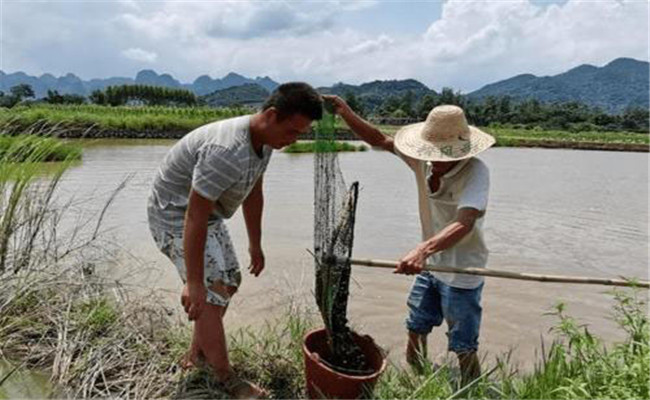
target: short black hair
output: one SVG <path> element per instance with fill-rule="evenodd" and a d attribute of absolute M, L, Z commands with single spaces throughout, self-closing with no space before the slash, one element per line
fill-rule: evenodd
<path fill-rule="evenodd" d="M 323 101 L 319 93 L 313 87 L 306 83 L 302 82 L 289 82 L 281 85 L 276 88 L 267 99 L 263 105 L 262 111 L 274 106 L 278 113 L 278 119 L 282 120 L 294 114 L 300 114 L 312 120 L 320 120 L 323 114 L 322 105 Z"/>

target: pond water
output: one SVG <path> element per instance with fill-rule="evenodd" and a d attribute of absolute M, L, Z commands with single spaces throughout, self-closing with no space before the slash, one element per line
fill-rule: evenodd
<path fill-rule="evenodd" d="M 509 148 L 494 148 L 481 155 L 491 169 L 491 191 L 485 230 L 490 253 L 489 268 L 522 272 L 606 277 L 631 276 L 648 280 L 648 153 L 635 153 Z M 266 254 L 266 270 L 258 279 L 247 274 L 227 316 L 227 329 L 260 324 L 266 319 L 284 314 L 293 301 L 313 308 L 313 261 L 307 250 L 313 248 L 313 155 L 275 152 L 265 177 L 265 208 L 263 224 L 263 243 Z M 130 144 L 103 142 L 84 148 L 83 162 L 67 171 L 61 189 L 78 197 L 91 199 L 84 207 L 100 209 L 106 196 L 130 173 L 133 177 L 108 212 L 105 223 L 115 241 L 131 254 L 109 273 L 118 277 L 128 276 L 128 283 L 147 289 L 155 288 L 177 311 L 181 283 L 172 264 L 157 251 L 148 231 L 145 206 L 154 172 L 173 142 L 143 141 Z M 514 348 L 513 359 L 527 365 L 535 356 L 542 335 L 546 336 L 555 319 L 545 315 L 557 302 L 567 302 L 568 312 L 610 342 L 621 337 L 611 317 L 612 298 L 608 293 L 610 287 L 543 283 L 488 278 L 483 293 L 483 322 L 479 349 L 491 359 Z M 353 255 L 358 258 L 398 259 L 418 243 L 419 231 L 415 182 L 409 169 L 394 155 L 374 151 L 340 154 L 340 165 L 347 182 L 361 181 Z M 413 277 L 393 275 L 390 270 L 354 267 L 348 316 L 356 329 L 371 336 L 391 353 L 391 360 L 401 361 L 404 352 L 406 299 Z M 243 268 L 248 261 L 246 231 L 240 211 L 227 222 Z M 432 354 L 443 354 L 446 346 L 445 327 L 436 330 L 431 341 Z"/>
<path fill-rule="evenodd" d="M 0 360 L 0 381 L 5 380 L 0 387 L 0 399 L 35 398 L 47 398 L 52 392 L 52 387 L 49 382 L 48 375 L 44 373 L 39 373 L 32 371 L 28 371 L 23 368 L 19 368 L 14 371 L 16 366 Z M 3 379 L 9 375 L 7 379 Z"/>

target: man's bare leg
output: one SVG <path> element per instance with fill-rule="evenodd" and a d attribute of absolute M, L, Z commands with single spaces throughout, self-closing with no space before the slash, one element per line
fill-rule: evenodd
<path fill-rule="evenodd" d="M 422 371 L 424 367 L 427 357 L 427 335 L 418 334 L 410 331 L 408 333 L 408 340 L 406 352 L 406 359 L 409 365 L 411 365 L 414 369 L 418 371 Z"/>
<path fill-rule="evenodd" d="M 181 367 L 184 369 L 190 369 L 196 367 L 202 367 L 205 361 L 205 357 L 202 352 L 199 345 L 198 334 L 198 330 L 193 328 L 192 340 L 189 351 L 184 355 L 181 361 Z"/>
<path fill-rule="evenodd" d="M 266 396 L 266 392 L 252 383 L 238 378 L 234 375 L 229 362 L 223 319 L 227 307 L 218 306 L 207 303 L 204 309 L 194 326 L 194 333 L 199 355 L 203 355 L 208 364 L 212 367 L 218 381 L 222 383 L 230 395 L 236 398 L 258 398 Z M 210 288 L 218 293 L 229 297 L 236 292 L 236 288 L 217 284 Z"/>
<path fill-rule="evenodd" d="M 461 372 L 461 385 L 464 386 L 468 384 L 479 377 L 481 373 L 480 370 L 480 363 L 476 351 L 458 354 L 458 358 Z"/>

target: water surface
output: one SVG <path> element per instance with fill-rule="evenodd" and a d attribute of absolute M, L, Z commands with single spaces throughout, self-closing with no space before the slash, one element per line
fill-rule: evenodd
<path fill-rule="evenodd" d="M 606 277 L 633 276 L 648 280 L 648 154 L 546 149 L 494 148 L 480 157 L 490 166 L 491 190 L 485 228 L 490 253 L 489 268 L 522 272 Z M 266 252 L 267 268 L 259 278 L 247 275 L 227 317 L 227 329 L 259 324 L 266 318 L 281 315 L 292 301 L 313 307 L 313 263 L 307 250 L 312 248 L 313 212 L 313 156 L 309 154 L 287 154 L 275 152 L 265 177 L 265 208 L 263 224 L 263 244 Z M 175 307 L 182 286 L 171 263 L 158 252 L 148 232 L 145 207 L 154 172 L 173 142 L 141 142 L 137 145 L 110 145 L 101 143 L 85 149 L 83 163 L 71 169 L 64 178 L 63 189 L 79 198 L 93 197 L 84 207 L 99 209 L 105 196 L 126 176 L 132 174 L 132 179 L 106 216 L 106 223 L 117 242 L 133 254 L 111 272 L 117 276 L 130 275 L 127 282 L 158 290 Z M 529 282 L 488 278 L 483 294 L 483 322 L 481 334 L 481 350 L 495 356 L 515 348 L 514 358 L 527 364 L 541 340 L 555 321 L 553 317 L 544 315 L 557 302 L 566 302 L 570 313 L 609 341 L 621 338 L 611 319 L 610 287 Z M 419 231 L 415 182 L 409 169 L 396 156 L 378 151 L 340 153 L 340 163 L 346 181 L 359 180 L 361 184 L 353 255 L 359 258 L 398 259 L 418 243 Z M 349 309 L 352 324 L 389 350 L 394 361 L 402 359 L 405 342 L 404 318 L 407 312 L 405 301 L 413 278 L 394 275 L 388 270 L 354 267 Z M 247 264 L 247 238 L 242 216 L 239 211 L 228 223 L 242 266 Z M 445 327 L 433 332 L 432 354 L 443 354 L 446 344 Z"/>

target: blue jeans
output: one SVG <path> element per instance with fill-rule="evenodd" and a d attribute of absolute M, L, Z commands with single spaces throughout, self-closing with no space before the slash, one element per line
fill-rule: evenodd
<path fill-rule="evenodd" d="M 452 287 L 438 280 L 430 273 L 425 271 L 416 277 L 407 302 L 410 311 L 406 321 L 406 327 L 413 333 L 424 335 L 429 334 L 435 326 L 440 326 L 444 318 L 448 326 L 448 350 L 460 354 L 478 350 L 478 340 L 482 310 L 480 303 L 483 284 L 474 289 L 464 289 Z"/>

